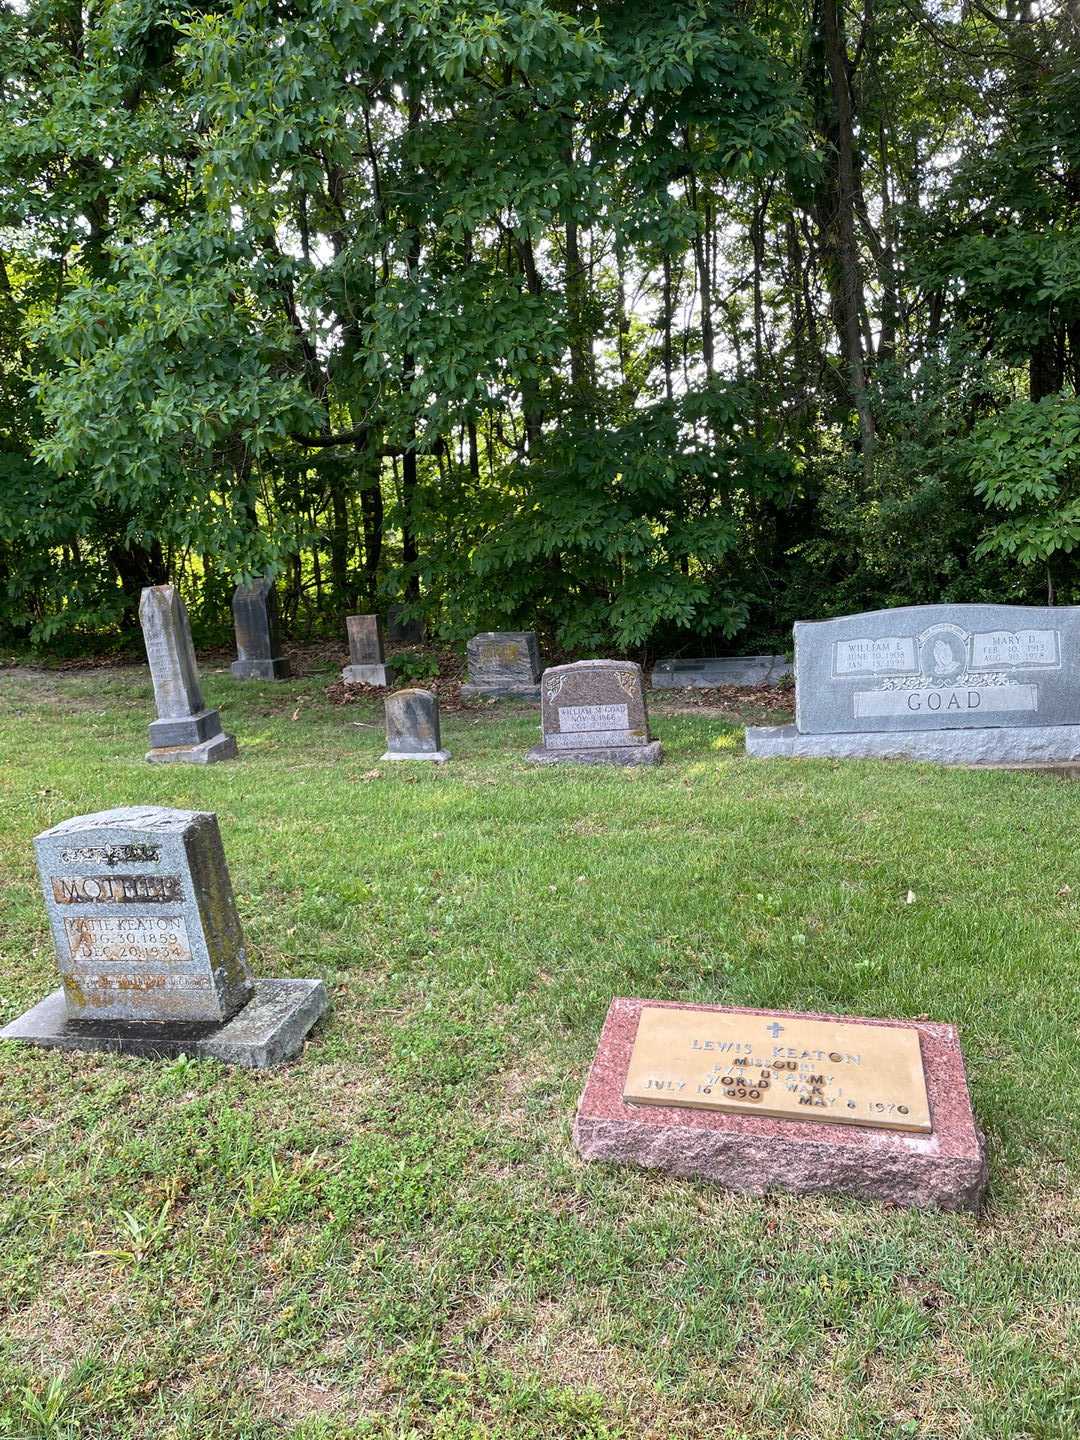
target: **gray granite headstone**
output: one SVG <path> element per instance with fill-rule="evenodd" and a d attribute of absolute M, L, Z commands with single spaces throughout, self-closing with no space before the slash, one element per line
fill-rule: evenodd
<path fill-rule="evenodd" d="M 546 669 L 541 682 L 541 711 L 543 743 L 529 751 L 527 757 L 532 763 L 572 763 L 633 765 L 657 764 L 663 756 L 660 741 L 651 740 L 640 666 L 630 661 L 590 660 Z"/>
<path fill-rule="evenodd" d="M 158 719 L 149 725 L 151 749 L 145 758 L 152 763 L 184 763 L 207 764 L 237 756 L 235 737 L 223 733 L 218 711 L 207 708 L 201 691 L 187 611 L 179 594 L 171 584 L 144 588 L 141 596 L 139 614 L 153 686 Z"/>
<path fill-rule="evenodd" d="M 0 1036 L 54 1048 L 128 1051 L 146 1055 L 201 1054 L 248 1065 L 274 1063 L 298 1050 L 307 1031 L 326 1007 L 325 987 L 318 980 L 254 980 L 251 974 L 216 817 L 212 814 L 155 807 L 125 807 L 63 821 L 35 838 L 37 860 L 63 987 L 1 1032 Z"/>
<path fill-rule="evenodd" d="M 754 686 L 774 684 L 792 673 L 792 666 L 784 655 L 766 654 L 742 657 L 694 658 L 674 658 L 658 661 L 652 672 L 652 684 L 654 688 L 710 688 L 724 686 Z"/>
<path fill-rule="evenodd" d="M 388 686 L 394 683 L 394 669 L 385 663 L 383 634 L 381 621 L 377 615 L 353 615 L 346 618 L 351 663 L 342 670 L 342 679 L 347 683 Z"/>
<path fill-rule="evenodd" d="M 513 697 L 525 699 L 539 699 L 540 661 L 536 632 L 485 632 L 472 637 L 467 644 L 468 679 L 461 687 L 462 698 L 486 698 Z"/>
<path fill-rule="evenodd" d="M 450 758 L 448 752 L 442 748 L 441 741 L 438 697 L 430 691 L 413 688 L 399 691 L 387 697 L 384 703 L 387 739 L 387 749 L 381 760 L 420 760 L 444 763 Z"/>
<path fill-rule="evenodd" d="M 975 604 L 906 607 L 795 625 L 796 725 L 752 728 L 747 733 L 747 752 L 758 755 L 797 754 L 923 758 L 948 763 L 1050 763 L 1075 759 L 1080 750 L 1080 607 L 1027 607 Z"/>
<path fill-rule="evenodd" d="M 274 582 L 265 576 L 248 585 L 237 586 L 234 592 L 232 606 L 238 658 L 230 667 L 233 676 L 240 679 L 276 680 L 290 677 L 289 661 L 281 656 L 277 632 L 277 603 Z"/>

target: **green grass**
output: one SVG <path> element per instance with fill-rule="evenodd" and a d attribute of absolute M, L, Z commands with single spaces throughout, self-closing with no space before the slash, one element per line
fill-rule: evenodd
<path fill-rule="evenodd" d="M 372 706 L 330 707 L 317 680 L 251 687 L 211 674 L 206 687 L 242 746 L 242 762 L 203 770 L 143 763 L 150 686 L 135 672 L 0 678 L 0 1019 L 9 1020 L 54 986 L 55 965 L 29 843 L 36 832 L 68 816 L 125 802 L 216 810 L 257 972 L 325 976 L 336 1008 L 295 1065 L 267 1074 L 0 1047 L 0 1435 L 174 1440 L 612 1437 L 821 1440 L 1071 1437 L 1078 1432 L 1078 969 L 1080 787 L 1038 775 L 949 772 L 897 764 L 748 762 L 738 730 L 708 712 L 653 714 L 667 763 L 651 772 L 531 769 L 522 762 L 536 716 L 518 707 L 446 716 L 443 735 L 455 759 L 446 769 L 381 765 L 381 719 Z M 991 1197 L 984 1217 L 913 1214 L 838 1199 L 748 1198 L 631 1169 L 581 1165 L 569 1137 L 573 1109 L 613 994 L 956 1020 L 961 1027 L 977 1114 L 991 1145 Z"/>

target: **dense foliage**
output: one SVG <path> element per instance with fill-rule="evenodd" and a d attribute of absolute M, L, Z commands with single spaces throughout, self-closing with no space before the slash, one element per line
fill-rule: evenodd
<path fill-rule="evenodd" d="M 740 646 L 782 637 L 792 618 L 929 599 L 1080 599 L 1071 554 L 1080 533 L 1080 19 L 1076 2 L 963 6 L 919 0 L 812 0 L 811 5 L 547 0 L 154 0 L 0 0 L 0 628 L 10 639 L 129 627 L 141 585 L 176 578 L 204 626 L 223 622 L 232 583 L 268 569 L 280 575 L 287 620 L 307 631 L 353 608 L 401 603 L 446 637 L 513 623 L 536 625 L 565 647 Z"/>

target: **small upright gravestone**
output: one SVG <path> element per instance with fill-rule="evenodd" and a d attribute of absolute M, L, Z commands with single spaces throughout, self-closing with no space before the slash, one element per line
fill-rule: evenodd
<path fill-rule="evenodd" d="M 543 743 L 528 752 L 527 759 L 534 763 L 568 763 L 642 765 L 659 763 L 663 755 L 660 741 L 651 740 L 640 666 L 629 661 L 591 660 L 546 669 L 542 681 L 542 721 Z"/>
<path fill-rule="evenodd" d="M 1080 761 L 1080 607 L 1023 607 L 987 604 L 909 606 L 795 625 L 796 716 L 794 726 L 747 728 L 747 754 L 759 757 L 902 758 L 960 765 L 1023 766 L 1069 765 Z"/>
<path fill-rule="evenodd" d="M 264 577 L 249 585 L 237 586 L 234 592 L 232 604 L 238 658 L 230 667 L 233 676 L 239 679 L 275 680 L 288 678 L 290 674 L 289 661 L 281 656 L 277 633 L 276 591 L 272 580 Z"/>
<path fill-rule="evenodd" d="M 237 757 L 236 739 L 222 731 L 218 710 L 207 708 L 201 691 L 187 611 L 175 587 L 168 584 L 144 588 L 141 596 L 139 614 L 153 686 L 158 719 L 149 726 L 151 748 L 145 757 L 149 762 L 206 764 Z"/>
<path fill-rule="evenodd" d="M 462 698 L 494 698 L 509 697 L 534 700 L 539 698 L 540 661 L 536 632 L 486 632 L 474 636 L 467 644 L 468 680 L 461 687 Z"/>
<path fill-rule="evenodd" d="M 1 1032 L 0 1038 L 21 1040 L 48 1048 L 118 1051 L 159 1058 L 187 1054 L 261 1069 L 293 1056 L 328 1003 L 321 980 L 252 978 L 215 815 L 154 807 L 125 807 L 63 821 L 35 838 L 37 859 L 63 986 Z"/>
<path fill-rule="evenodd" d="M 422 689 L 405 689 L 388 696 L 384 702 L 387 739 L 387 752 L 381 757 L 383 761 L 416 760 L 444 763 L 450 758 L 449 753 L 441 747 L 439 704 L 436 694 Z"/>
<path fill-rule="evenodd" d="M 385 664 L 383 633 L 380 618 L 375 615 L 353 615 L 346 618 L 351 663 L 342 670 L 342 678 L 346 683 L 363 684 L 382 687 L 392 685 L 394 681 L 394 668 Z"/>

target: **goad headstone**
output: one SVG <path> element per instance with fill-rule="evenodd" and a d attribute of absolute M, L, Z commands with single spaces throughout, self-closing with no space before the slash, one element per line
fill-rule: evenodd
<path fill-rule="evenodd" d="M 543 743 L 529 751 L 527 757 L 533 763 L 572 763 L 628 765 L 657 764 L 662 758 L 661 742 L 651 739 L 640 666 L 630 661 L 591 660 L 550 668 L 544 672 L 541 685 L 541 712 Z"/>
<path fill-rule="evenodd" d="M 974 604 L 908 607 L 795 625 L 796 725 L 747 729 L 747 751 L 756 757 L 777 755 L 906 758 L 957 764 L 1028 765 L 1072 763 L 1080 759 L 1080 607 L 1022 607 Z"/>
<path fill-rule="evenodd" d="M 170 584 L 144 588 L 141 596 L 139 614 L 152 681 L 158 719 L 148 726 L 151 748 L 146 757 L 149 762 L 206 764 L 237 757 L 236 739 L 223 732 L 218 711 L 207 707 L 202 694 L 186 608 L 178 592 Z"/>
<path fill-rule="evenodd" d="M 414 760 L 444 763 L 450 758 L 449 752 L 442 748 L 438 698 L 433 692 L 412 688 L 396 692 L 384 701 L 387 741 L 387 750 L 381 758 L 385 761 Z"/>
<path fill-rule="evenodd" d="M 394 681 L 394 669 L 385 663 L 383 632 L 380 618 L 375 615 L 353 615 L 346 618 L 351 663 L 342 670 L 342 678 L 346 683 L 363 684 L 382 687 L 392 685 Z"/>
<path fill-rule="evenodd" d="M 233 676 L 239 679 L 278 680 L 290 677 L 290 663 L 281 655 L 277 631 L 277 612 L 276 591 L 272 579 L 262 578 L 249 585 L 237 586 L 234 592 L 232 606 L 238 659 L 229 667 Z"/>
<path fill-rule="evenodd" d="M 39 835 L 34 844 L 63 987 L 4 1030 L 1 1035 L 53 1048 L 117 1050 L 160 1057 L 184 1053 L 262 1067 L 292 1056 L 327 1005 L 325 989 L 319 980 L 254 980 L 250 971 L 216 817 L 212 814 L 154 807 L 125 807 L 64 821 Z"/>
<path fill-rule="evenodd" d="M 510 697 L 536 700 L 540 694 L 539 683 L 541 671 L 538 642 L 535 632 L 485 632 L 470 638 L 467 647 L 468 679 L 461 687 L 462 698 L 491 698 Z"/>

